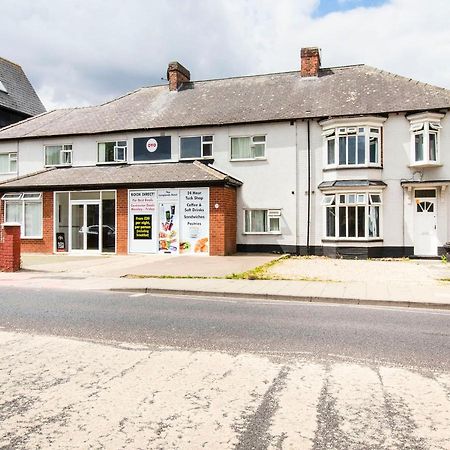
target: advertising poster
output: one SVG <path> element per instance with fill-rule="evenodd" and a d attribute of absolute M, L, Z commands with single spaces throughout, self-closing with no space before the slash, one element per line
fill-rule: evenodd
<path fill-rule="evenodd" d="M 157 213 L 156 207 L 157 203 L 156 196 L 156 191 L 148 190 L 129 190 L 129 253 L 156 253 L 156 243 L 155 232 L 152 230 L 155 223 L 155 217 Z"/>
<path fill-rule="evenodd" d="M 209 188 L 194 188 L 192 189 L 184 189 L 180 190 L 181 224 L 180 254 L 190 254 L 209 255 Z"/>
<path fill-rule="evenodd" d="M 134 161 L 144 161 L 171 160 L 171 136 L 155 136 L 153 137 L 134 138 L 133 143 L 133 157 Z"/>
<path fill-rule="evenodd" d="M 159 252 L 170 254 L 178 253 L 179 249 L 179 193 L 178 189 L 163 189 L 158 191 L 159 230 Z"/>

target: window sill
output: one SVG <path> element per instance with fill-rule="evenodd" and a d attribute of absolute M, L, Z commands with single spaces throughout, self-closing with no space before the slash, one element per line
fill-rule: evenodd
<path fill-rule="evenodd" d="M 42 240 L 43 238 L 43 236 L 34 236 L 36 237 L 30 236 L 21 236 L 20 239 L 23 240 Z"/>
<path fill-rule="evenodd" d="M 119 165 L 128 164 L 128 162 L 126 161 L 113 161 L 111 162 L 97 162 L 96 164 L 97 166 L 110 165 Z"/>
<path fill-rule="evenodd" d="M 3 175 L 15 175 L 18 173 L 16 172 L 2 172 L 1 171 L 0 176 Z"/>
<path fill-rule="evenodd" d="M 323 172 L 340 170 L 353 169 L 383 169 L 382 165 L 376 164 L 372 164 L 374 165 L 345 165 L 327 166 L 323 168 Z"/>
<path fill-rule="evenodd" d="M 46 165 L 43 167 L 48 168 L 57 168 L 72 167 L 72 164 L 56 164 L 54 165 Z"/>
<path fill-rule="evenodd" d="M 179 157 L 179 161 L 194 161 L 198 160 L 199 161 L 208 160 L 212 160 L 213 158 L 213 156 L 204 156 L 202 157 L 184 158 Z"/>
<path fill-rule="evenodd" d="M 342 243 L 351 242 L 383 242 L 383 238 L 322 238 L 322 242 L 337 243 L 344 242 Z"/>
<path fill-rule="evenodd" d="M 427 161 L 421 161 L 419 162 L 415 162 L 410 164 L 408 167 L 412 168 L 429 167 L 442 167 L 443 165 L 443 164 L 439 162 Z"/>
<path fill-rule="evenodd" d="M 283 233 L 279 232 L 244 232 L 241 234 L 246 235 L 280 235 Z"/>
<path fill-rule="evenodd" d="M 254 161 L 267 161 L 267 159 L 266 157 L 263 157 L 259 158 L 253 158 L 235 159 L 230 159 L 230 162 L 237 162 Z"/>

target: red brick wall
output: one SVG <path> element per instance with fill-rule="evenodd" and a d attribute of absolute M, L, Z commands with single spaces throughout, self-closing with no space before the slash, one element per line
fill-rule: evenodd
<path fill-rule="evenodd" d="M 21 241 L 20 236 L 20 226 L 5 226 L 0 229 L 0 271 L 13 272 L 20 270 Z"/>
<path fill-rule="evenodd" d="M 117 220 L 116 232 L 117 246 L 116 250 L 118 254 L 128 254 L 128 189 L 117 189 L 116 207 L 117 215 L 116 221 Z"/>
<path fill-rule="evenodd" d="M 26 253 L 28 252 L 49 253 L 53 253 L 53 226 L 54 222 L 53 217 L 53 192 L 43 192 L 42 202 L 43 201 L 43 239 L 21 239 L 21 251 Z M 4 203 L 2 200 L 0 207 L 0 221 L 4 223 Z"/>
<path fill-rule="evenodd" d="M 212 187 L 210 190 L 210 255 L 229 255 L 236 252 L 237 215 L 236 196 L 236 189 L 229 187 Z M 219 207 L 215 208 L 216 203 Z"/>

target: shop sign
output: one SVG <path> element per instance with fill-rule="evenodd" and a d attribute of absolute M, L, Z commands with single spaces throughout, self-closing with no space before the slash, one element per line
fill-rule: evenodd
<path fill-rule="evenodd" d="M 181 225 L 180 253 L 185 254 L 194 254 L 209 255 L 209 188 L 195 188 L 193 189 L 180 189 Z"/>
<path fill-rule="evenodd" d="M 135 138 L 133 141 L 133 157 L 134 161 L 144 161 L 167 160 L 171 159 L 171 136 L 157 136 L 155 137 L 151 137 Z"/>
<path fill-rule="evenodd" d="M 159 252 L 162 253 L 170 253 L 168 254 L 178 253 L 179 247 L 179 189 L 167 189 L 165 190 L 158 190 L 159 232 Z"/>
<path fill-rule="evenodd" d="M 152 190 L 129 190 L 129 253 L 156 253 L 156 243 L 155 234 L 152 229 L 157 215 L 156 206 L 156 191 Z"/>

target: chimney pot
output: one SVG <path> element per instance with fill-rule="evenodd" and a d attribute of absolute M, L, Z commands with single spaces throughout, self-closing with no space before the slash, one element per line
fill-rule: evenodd
<path fill-rule="evenodd" d="M 318 47 L 309 47 L 301 49 L 301 77 L 317 77 L 321 65 L 320 50 Z"/>
<path fill-rule="evenodd" d="M 167 71 L 167 79 L 169 82 L 169 91 L 177 91 L 183 83 L 190 81 L 190 74 L 189 70 L 184 67 L 183 65 L 178 62 L 174 61 L 169 63 Z"/>

